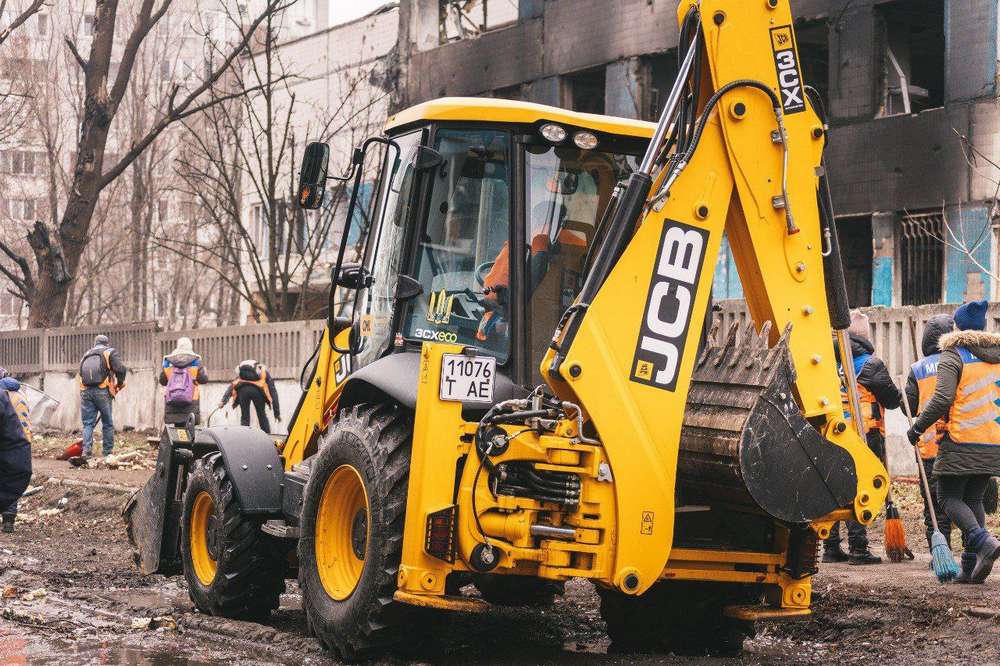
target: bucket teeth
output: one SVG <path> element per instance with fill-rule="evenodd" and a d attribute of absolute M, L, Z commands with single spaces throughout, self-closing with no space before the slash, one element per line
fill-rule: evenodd
<path fill-rule="evenodd" d="M 749 385 L 761 387 L 769 384 L 784 360 L 791 364 L 788 349 L 788 342 L 791 330 L 789 323 L 776 345 L 770 347 L 769 340 L 773 324 L 768 320 L 757 330 L 752 322 L 742 325 L 736 321 L 730 326 L 724 343 L 720 345 L 707 345 L 696 362 L 693 381 L 704 382 Z M 715 326 L 710 340 L 718 340 Z"/>
<path fill-rule="evenodd" d="M 837 446 L 829 445 L 805 419 L 794 400 L 795 374 L 789 348 L 792 325 L 787 324 L 773 346 L 770 342 L 774 325 L 768 321 L 757 330 L 753 323 L 732 323 L 722 344 L 708 344 L 697 359 L 685 411 L 678 468 L 678 482 L 686 502 L 756 507 L 783 521 L 805 522 L 850 502 L 853 470 L 849 456 Z M 718 342 L 718 334 L 709 338 Z"/>

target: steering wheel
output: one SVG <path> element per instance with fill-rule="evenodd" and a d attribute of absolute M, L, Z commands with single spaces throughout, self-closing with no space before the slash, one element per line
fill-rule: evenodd
<path fill-rule="evenodd" d="M 485 279 L 494 266 L 495 261 L 490 261 L 484 262 L 477 266 L 475 270 L 475 278 L 480 287 L 485 287 Z"/>

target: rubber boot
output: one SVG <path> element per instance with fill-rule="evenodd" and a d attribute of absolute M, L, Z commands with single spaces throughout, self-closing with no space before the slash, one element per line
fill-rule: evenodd
<path fill-rule="evenodd" d="M 16 514 L 10 513 L 3 513 L 2 516 L 2 531 L 6 533 L 13 533 L 16 516 Z"/>
<path fill-rule="evenodd" d="M 863 550 L 851 550 L 848 561 L 850 565 L 870 565 L 882 563 L 882 558 L 871 553 L 870 549 L 866 548 Z"/>
<path fill-rule="evenodd" d="M 848 561 L 849 555 L 844 551 L 839 543 L 834 546 L 824 546 L 822 558 L 822 563 L 840 563 Z"/>
<path fill-rule="evenodd" d="M 976 562 L 971 574 L 971 581 L 977 584 L 985 582 L 991 571 L 994 563 L 1000 556 L 1000 541 L 982 527 L 970 534 L 969 543 L 970 547 L 974 548 L 976 556 Z"/>
<path fill-rule="evenodd" d="M 954 582 L 958 584 L 972 584 L 972 573 L 977 561 L 976 553 L 967 550 L 962 552 L 960 563 L 961 572 Z"/>

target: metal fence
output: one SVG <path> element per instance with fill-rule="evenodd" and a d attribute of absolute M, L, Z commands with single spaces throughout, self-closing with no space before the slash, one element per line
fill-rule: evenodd
<path fill-rule="evenodd" d="M 895 308 L 877 307 L 860 308 L 869 318 L 871 338 L 878 356 L 883 359 L 891 375 L 897 378 L 905 378 L 910 366 L 916 359 L 910 337 L 910 321 L 916 320 L 916 340 L 919 347 L 925 324 L 929 318 L 939 314 L 953 314 L 959 304 L 936 304 L 920 306 L 908 306 Z M 715 316 L 720 331 L 725 332 L 734 323 L 744 324 L 751 317 L 743 300 L 727 300 L 718 302 L 720 310 Z M 990 303 L 987 316 L 987 330 L 1000 331 L 1000 303 Z"/>
<path fill-rule="evenodd" d="M 141 323 L 115 326 L 73 327 L 0 332 L 0 365 L 17 375 L 39 374 L 45 372 L 75 372 L 83 354 L 93 346 L 94 337 L 99 334 L 107 335 L 113 347 L 121 353 L 123 361 L 129 369 L 149 369 L 158 367 L 163 357 L 174 348 L 179 337 L 186 336 L 191 338 L 196 352 L 202 355 L 207 371 L 217 379 L 228 378 L 240 361 L 254 359 L 267 365 L 277 379 L 297 378 L 302 367 L 321 338 L 326 320 L 301 321 L 182 331 L 160 332 L 155 323 Z"/>

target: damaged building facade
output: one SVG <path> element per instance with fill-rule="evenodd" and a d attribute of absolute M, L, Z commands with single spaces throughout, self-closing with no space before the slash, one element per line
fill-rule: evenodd
<path fill-rule="evenodd" d="M 1000 297 L 997 275 L 997 197 L 1000 186 L 1000 114 L 997 104 L 998 0 L 792 0 L 804 76 L 825 98 L 831 129 L 827 155 L 852 304 L 893 306 Z M 402 0 L 385 7 L 373 18 L 337 27 L 314 39 L 335 50 L 351 32 L 366 31 L 383 45 L 377 56 L 386 59 L 398 73 L 389 107 L 396 109 L 438 97 L 457 95 L 491 96 L 557 105 L 575 110 L 654 120 L 673 82 L 677 65 L 676 0 Z M 740 298 L 739 280 L 728 247 L 716 270 L 715 290 L 717 298 Z M 390 26 L 397 32 L 393 47 L 385 35 Z"/>
<path fill-rule="evenodd" d="M 827 158 L 853 305 L 901 305 L 997 298 L 997 196 L 1000 185 L 1000 111 L 997 105 L 997 0 L 791 0 L 805 79 L 824 95 L 831 125 Z M 516 20 L 458 36 L 447 32 L 449 16 L 466 6 L 487 14 L 511 0 L 454 3 L 446 0 L 401 0 L 399 53 L 405 89 L 394 105 L 403 106 L 446 95 L 490 95 L 635 118 L 654 119 L 671 86 L 677 66 L 677 0 L 519 0 Z M 741 289 L 729 251 L 717 267 L 715 289 L 718 298 L 741 297 Z"/>

